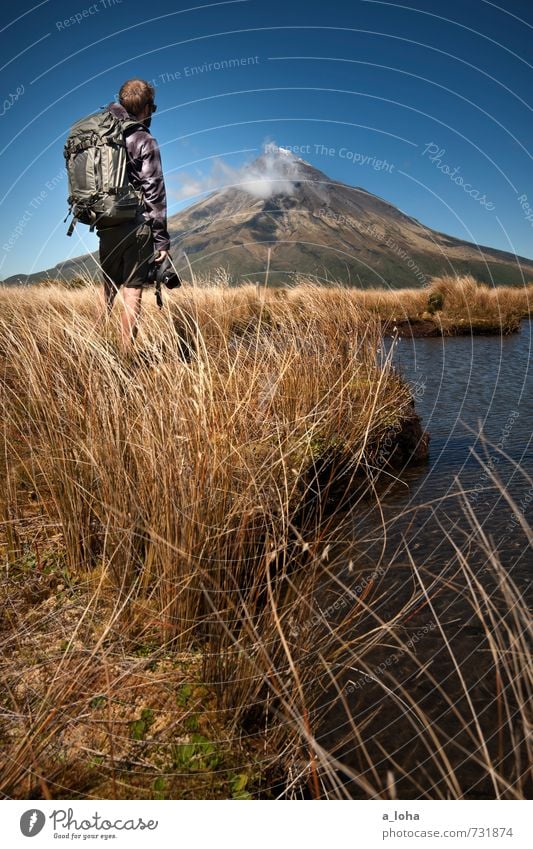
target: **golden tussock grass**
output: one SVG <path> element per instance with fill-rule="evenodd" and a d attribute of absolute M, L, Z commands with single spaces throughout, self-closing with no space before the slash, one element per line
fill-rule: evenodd
<path fill-rule="evenodd" d="M 485 325 L 487 330 L 511 332 L 517 329 L 521 318 L 531 315 L 533 311 L 533 283 L 521 287 L 503 286 L 490 286 L 479 283 L 471 276 L 456 277 L 452 276 L 434 277 L 425 288 L 388 290 L 376 289 L 361 290 L 355 289 L 351 290 L 354 305 L 368 310 L 389 322 L 413 320 L 431 320 L 437 324 L 445 335 L 454 333 L 461 329 L 461 323 L 482 331 Z"/>
<path fill-rule="evenodd" d="M 399 626 L 421 604 L 430 605 L 435 582 L 412 562 L 415 584 L 409 605 L 383 620 L 374 612 L 388 569 L 382 563 L 359 590 L 345 576 L 343 517 L 323 511 L 316 491 L 329 485 L 320 474 L 321 460 L 333 450 L 341 455 L 349 479 L 371 481 L 381 444 L 413 412 L 410 392 L 381 351 L 381 326 L 347 290 L 306 285 L 283 291 L 220 286 L 182 289 L 167 298 L 163 312 L 146 304 L 137 352 L 128 357 L 118 352 L 116 326 L 95 327 L 95 287 L 66 293 L 58 287 L 0 292 L 0 391 L 3 406 L 2 499 L 2 753 L 0 792 L 11 797 L 171 798 L 295 794 L 342 798 L 353 791 L 377 798 L 394 798 L 396 782 L 428 798 L 459 797 L 468 789 L 448 762 L 455 745 L 408 692 L 401 697 L 431 762 L 431 782 L 390 761 L 383 771 L 364 739 L 364 725 L 354 720 L 343 689 L 356 659 L 360 669 L 374 648 L 397 641 L 417 664 Z M 468 685 L 463 686 L 467 714 L 457 709 L 463 747 L 496 797 L 522 797 L 527 686 L 524 676 L 523 607 L 494 557 L 491 562 L 510 621 L 490 597 L 481 595 L 460 551 L 453 576 L 471 592 L 473 615 L 479 617 L 503 687 L 500 742 L 507 756 L 500 764 L 485 730 L 468 715 Z M 343 765 L 320 742 L 324 691 L 336 692 L 362 756 L 361 768 Z M 348 600 L 341 608 L 323 605 L 328 596 Z M 435 675 L 420 664 L 419 675 Z"/>

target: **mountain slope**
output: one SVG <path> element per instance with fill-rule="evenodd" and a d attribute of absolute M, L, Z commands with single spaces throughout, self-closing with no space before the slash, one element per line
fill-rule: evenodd
<path fill-rule="evenodd" d="M 269 283 L 287 283 L 295 272 L 322 280 L 340 280 L 358 286 L 423 286 L 431 276 L 447 273 L 472 273 L 477 279 L 498 284 L 518 284 L 533 277 L 533 261 L 491 248 L 473 244 L 430 229 L 382 199 L 364 190 L 331 180 L 322 172 L 287 151 L 270 146 L 269 150 L 233 177 L 233 184 L 218 190 L 170 218 L 168 223 L 173 255 L 185 278 L 189 277 L 188 262 L 195 273 L 205 274 L 220 266 L 226 268 L 235 281 L 264 280 L 270 251 Z M 71 279 L 83 270 L 97 276 L 97 256 L 89 254 L 59 264 L 53 269 L 26 277 L 17 275 L 4 282 L 33 282 L 44 277 Z"/>

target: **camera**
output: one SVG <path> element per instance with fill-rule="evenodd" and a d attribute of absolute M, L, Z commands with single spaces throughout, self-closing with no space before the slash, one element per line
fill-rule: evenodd
<path fill-rule="evenodd" d="M 181 286 L 181 281 L 173 265 L 169 256 L 167 255 L 162 262 L 156 263 L 154 257 L 149 265 L 148 274 L 148 281 L 154 283 L 159 287 L 163 284 L 169 289 L 174 289 Z"/>

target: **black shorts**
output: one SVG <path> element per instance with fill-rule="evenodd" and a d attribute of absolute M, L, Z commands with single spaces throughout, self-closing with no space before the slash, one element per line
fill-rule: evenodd
<path fill-rule="evenodd" d="M 99 254 L 101 268 L 107 285 L 114 285 L 117 289 L 122 285 L 133 288 L 142 288 L 147 282 L 149 264 L 154 254 L 153 236 L 150 223 L 140 223 L 133 221 L 104 228 L 98 230 L 100 242 Z"/>

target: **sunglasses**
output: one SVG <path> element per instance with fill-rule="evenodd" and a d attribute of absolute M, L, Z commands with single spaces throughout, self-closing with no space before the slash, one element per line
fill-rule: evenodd
<path fill-rule="evenodd" d="M 151 112 L 152 114 L 156 112 L 157 108 L 157 105 L 153 103 L 151 104 L 149 104 L 151 108 Z"/>

